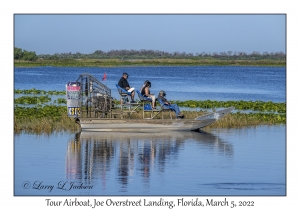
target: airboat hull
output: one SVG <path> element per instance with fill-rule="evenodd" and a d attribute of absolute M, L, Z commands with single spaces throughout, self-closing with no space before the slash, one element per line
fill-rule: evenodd
<path fill-rule="evenodd" d="M 225 109 L 209 114 L 198 117 L 195 119 L 118 119 L 96 118 L 81 118 L 79 122 L 81 127 L 82 131 L 111 132 L 154 132 L 177 131 L 189 131 L 198 130 L 211 124 L 217 121 L 222 118 L 227 114 L 231 112 L 235 108 L 232 107 Z"/>

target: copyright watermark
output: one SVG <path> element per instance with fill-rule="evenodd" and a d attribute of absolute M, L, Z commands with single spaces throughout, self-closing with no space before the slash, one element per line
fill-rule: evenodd
<path fill-rule="evenodd" d="M 74 182 L 64 181 L 60 181 L 56 184 L 47 184 L 42 181 L 36 181 L 32 182 L 28 181 L 24 181 L 21 188 L 26 189 L 45 190 L 49 192 L 51 192 L 55 189 L 67 191 L 76 190 L 86 190 L 93 189 L 93 186 L 91 185 L 86 185 L 81 182 Z"/>
<path fill-rule="evenodd" d="M 29 189 L 31 187 L 31 183 L 29 181 L 25 181 L 22 185 L 23 188 L 25 189 Z"/>

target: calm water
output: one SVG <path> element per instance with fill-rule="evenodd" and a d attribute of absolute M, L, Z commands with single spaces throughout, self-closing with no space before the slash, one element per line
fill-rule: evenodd
<path fill-rule="evenodd" d="M 131 134 L 93 133 L 46 135 L 33 135 L 27 134 L 15 135 L 15 195 L 22 195 L 286 195 L 286 170 L 285 153 L 286 149 L 285 134 L 285 126 L 263 127 L 257 128 L 222 130 L 215 130 L 205 133 L 184 132 L 180 133 L 148 134 Z M 73 182 L 75 186 L 88 187 L 84 189 L 71 187 Z"/>
<path fill-rule="evenodd" d="M 171 100 L 256 100 L 282 102 L 286 101 L 286 71 L 285 67 L 135 67 L 113 68 L 95 68 L 53 67 L 41 67 L 39 68 L 15 68 L 14 79 L 14 89 L 29 89 L 34 88 L 44 90 L 65 90 L 65 84 L 70 81 L 76 81 L 81 73 L 90 73 L 101 81 L 105 71 L 107 74 L 107 80 L 103 82 L 112 90 L 113 97 L 119 98 L 115 85 L 124 71 L 129 74 L 129 80 L 130 85 L 139 89 L 147 78 L 152 83 L 151 92 L 157 95 L 161 88 L 167 92 L 167 97 Z"/>
<path fill-rule="evenodd" d="M 263 126 L 255 128 L 233 129 L 218 129 L 202 133 L 187 132 L 179 133 L 145 134 L 87 133 L 72 134 L 62 133 L 47 135 L 24 134 L 14 135 L 14 195 L 146 195 L 280 195 L 286 195 L 286 126 Z M 14 77 L 14 85 L 16 89 L 64 90 L 66 83 L 77 79 L 81 73 L 86 72 L 96 76 L 100 81 L 105 71 L 108 79 L 104 82 L 111 89 L 114 97 L 119 98 L 115 86 L 123 71 L 129 73 L 129 81 L 132 86 L 139 88 L 145 79 L 151 80 L 152 84 L 151 92 L 156 94 L 163 88 L 167 93 L 167 97 L 172 100 L 258 100 L 280 102 L 286 101 L 286 68 L 264 67 L 160 67 L 92 68 L 68 68 L 42 67 L 40 68 L 15 68 Z"/>

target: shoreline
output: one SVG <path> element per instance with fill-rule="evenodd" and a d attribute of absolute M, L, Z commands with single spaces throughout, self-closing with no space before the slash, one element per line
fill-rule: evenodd
<path fill-rule="evenodd" d="M 263 66 L 286 67 L 286 60 L 233 60 L 211 59 L 128 59 L 124 60 L 120 59 L 68 59 L 48 60 L 40 59 L 36 61 L 30 61 L 14 60 L 14 67 L 39 67 L 43 66 L 70 67 L 119 67 L 142 66 Z"/>

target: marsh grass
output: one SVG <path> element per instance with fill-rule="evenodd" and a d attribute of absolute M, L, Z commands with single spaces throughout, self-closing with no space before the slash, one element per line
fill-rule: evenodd
<path fill-rule="evenodd" d="M 65 114 L 66 115 L 62 115 L 60 119 L 53 119 L 52 117 L 32 118 L 34 119 L 26 118 L 16 118 L 15 116 L 14 123 L 14 132 L 16 133 L 20 133 L 24 131 L 30 133 L 48 133 L 66 131 L 71 132 L 75 132 L 80 130 L 80 126 L 79 125 L 75 123 L 74 119 L 70 118 Z"/>
<path fill-rule="evenodd" d="M 31 61 L 15 60 L 14 63 L 15 67 L 46 66 L 59 66 L 82 67 L 102 67 L 125 66 L 195 66 L 193 65 L 202 66 L 206 65 L 229 66 L 227 65 L 234 66 L 286 66 L 286 60 L 274 60 L 270 59 L 262 60 L 232 60 L 210 59 L 205 58 L 191 59 L 180 59 L 162 58 L 160 59 L 106 59 L 69 59 L 49 60 L 39 59 L 36 61 Z"/>
<path fill-rule="evenodd" d="M 286 103 L 260 102 L 257 101 L 253 102 L 248 102 L 240 101 L 236 102 L 232 101 L 225 102 L 207 101 L 176 101 L 182 106 L 193 108 L 206 107 L 227 107 L 234 104 L 237 110 L 249 109 L 254 110 L 263 110 L 256 113 L 230 113 L 223 118 L 209 126 L 207 128 L 236 128 L 263 125 L 277 125 L 286 123 Z M 33 107 L 27 107 L 15 105 L 14 110 L 14 132 L 17 133 L 25 132 L 36 133 L 48 133 L 64 131 L 75 132 L 80 130 L 80 126 L 76 124 L 74 119 L 67 116 L 67 111 L 66 106 L 52 105 L 36 105 Z M 201 109 L 197 111 L 191 110 L 183 110 L 182 113 L 184 114 L 186 119 L 193 119 L 208 113 L 207 111 Z M 123 113 L 123 118 L 142 119 L 143 113 L 142 109 L 138 109 L 135 113 L 128 115 L 125 108 L 125 113 Z M 158 113 L 155 119 L 162 119 L 162 113 L 165 120 L 170 118 L 169 112 Z M 113 118 L 120 118 L 121 109 L 117 106 L 113 111 Z M 150 117 L 150 113 L 145 113 L 145 118 Z M 82 115 L 84 116 L 85 107 L 82 107 Z M 171 112 L 173 120 L 175 118 L 175 113 Z M 14 99 L 17 100 L 25 99 L 24 96 L 19 99 Z M 265 111 L 269 111 L 269 113 L 264 113 Z M 26 99 L 31 99 L 27 97 Z"/>
<path fill-rule="evenodd" d="M 234 128 L 249 127 L 263 125 L 277 125 L 284 124 L 286 123 L 286 119 L 285 115 L 267 114 L 259 114 L 261 113 L 253 114 L 249 114 L 233 113 L 229 113 L 228 115 L 207 127 L 212 128 Z"/>
<path fill-rule="evenodd" d="M 22 107 L 16 106 L 14 109 L 14 132 L 19 133 L 23 131 L 35 133 L 50 133 L 54 131 L 76 131 L 80 130 L 79 125 L 75 123 L 74 119 L 67 117 L 67 111 L 65 106 L 57 106 L 53 105 L 39 106 L 40 105 L 33 107 Z"/>
<path fill-rule="evenodd" d="M 47 133 L 58 132 L 63 131 L 76 132 L 80 130 L 80 125 L 76 124 L 73 118 L 69 118 L 66 113 L 61 113 L 60 118 L 46 117 L 35 118 L 25 117 L 14 117 L 14 129 L 15 133 L 20 133 L 24 131 L 31 133 Z M 230 113 L 223 118 L 218 121 L 207 127 L 208 129 L 213 128 L 236 128 L 256 126 L 263 125 L 276 125 L 285 124 L 286 120 L 285 115 L 269 114 L 252 114 Z M 198 112 L 194 111 L 182 111 L 186 119 L 192 119 L 207 113 L 202 111 Z M 130 115 L 131 119 L 142 119 L 142 111 L 139 111 Z M 164 111 L 164 119 L 169 119 L 169 113 Z M 155 119 L 161 119 L 161 114 L 159 114 Z M 172 113 L 173 120 L 176 114 Z M 129 118 L 125 113 L 124 118 Z"/>

